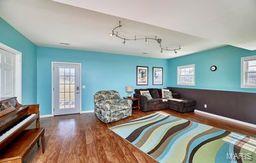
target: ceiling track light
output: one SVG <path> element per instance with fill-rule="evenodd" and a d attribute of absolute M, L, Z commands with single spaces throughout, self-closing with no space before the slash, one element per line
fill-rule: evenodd
<path fill-rule="evenodd" d="M 61 45 L 68 46 L 71 44 L 64 42 L 60 42 L 59 44 Z"/>
<path fill-rule="evenodd" d="M 154 41 L 158 44 L 159 44 L 160 52 L 163 53 L 165 51 L 173 51 L 176 55 L 180 49 L 181 51 L 181 47 L 179 44 L 179 47 L 175 48 L 167 48 L 169 47 L 164 48 L 162 45 L 162 38 L 157 37 L 159 36 L 151 37 L 146 36 L 144 37 L 137 37 L 136 35 L 132 38 L 125 37 L 124 35 L 120 35 L 120 33 L 118 33 L 117 29 L 121 28 L 122 26 L 121 22 L 120 20 L 118 26 L 114 27 L 111 32 L 110 36 L 114 36 L 122 40 L 123 40 L 123 44 L 126 44 L 127 41 L 131 41 L 144 40 L 148 45 L 149 41 L 149 40 L 153 40 Z"/>

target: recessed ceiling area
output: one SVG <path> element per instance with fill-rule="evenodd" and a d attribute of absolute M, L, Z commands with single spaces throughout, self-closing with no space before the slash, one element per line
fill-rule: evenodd
<path fill-rule="evenodd" d="M 94 11 L 89 6 L 87 10 L 83 5 L 86 2 L 96 6 L 102 4 L 102 8 L 106 8 L 110 7 L 104 2 L 86 0 L 88 1 L 64 1 L 66 2 L 76 2 L 80 5 L 71 4 L 75 6 L 73 6 L 52 1 L 52 0 L 10 0 L 6 1 L 0 1 L 0 16 L 11 25 L 37 45 L 42 46 L 56 47 L 103 52 L 118 54 L 124 54 L 160 58 L 171 58 L 189 54 L 200 51 L 224 45 L 227 42 L 221 42 L 194 34 L 186 34 L 177 30 L 178 28 L 169 29 L 165 28 L 161 25 L 162 19 L 166 20 L 166 22 L 171 22 L 175 25 L 177 19 L 173 19 L 171 16 L 167 19 L 161 16 L 165 14 L 170 15 L 174 10 L 164 11 L 146 16 L 144 10 L 149 10 L 150 3 L 141 8 L 141 16 L 147 18 L 152 17 L 152 21 L 154 19 L 153 15 L 159 16 L 159 23 L 149 23 L 145 21 L 140 22 L 132 20 L 126 16 L 122 16 L 122 12 L 118 17 L 114 14 L 110 12 L 104 14 L 98 9 Z M 121 20 L 123 25 L 121 32 L 127 36 L 132 36 L 136 35 L 141 36 L 153 36 L 157 35 L 163 39 L 163 46 L 174 47 L 174 48 L 181 44 L 182 49 L 176 54 L 172 52 L 166 52 L 160 53 L 158 45 L 153 42 L 146 43 L 142 41 L 128 42 L 124 45 L 121 40 L 110 36 L 112 28 L 118 25 L 118 20 Z M 136 8 L 144 1 L 141 0 L 131 13 L 137 13 Z M 129 5 L 121 8 L 125 10 L 131 6 Z M 202 36 L 205 32 L 201 26 Z M 119 9 L 119 1 L 116 5 L 116 8 Z M 109 4 L 115 1 L 109 0 Z M 189 27 L 195 28 L 193 24 Z M 189 18 L 187 22 L 192 22 Z M 164 4 L 159 4 L 155 6 L 159 6 Z M 197 22 L 198 18 L 193 21 Z"/>

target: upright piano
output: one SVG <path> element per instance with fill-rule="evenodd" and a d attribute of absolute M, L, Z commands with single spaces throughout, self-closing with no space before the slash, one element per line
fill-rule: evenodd
<path fill-rule="evenodd" d="M 11 97 L 13 98 L 8 98 L 0 99 L 0 162 L 23 162 L 23 158 L 37 142 L 39 147 L 41 139 L 42 149 L 44 153 L 44 128 L 40 128 L 39 105 L 23 105 L 18 102 L 16 97 Z"/>

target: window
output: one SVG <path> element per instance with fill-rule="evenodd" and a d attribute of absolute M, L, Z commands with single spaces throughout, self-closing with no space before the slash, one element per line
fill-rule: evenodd
<path fill-rule="evenodd" d="M 179 85 L 183 85 L 194 86 L 195 84 L 195 66 L 194 64 L 192 65 L 181 66 L 177 67 L 177 84 Z"/>
<path fill-rule="evenodd" d="M 10 48 L 5 45 L 0 43 L 0 98 L 5 97 L 17 97 L 20 102 L 21 102 L 21 53 L 15 50 Z"/>
<path fill-rule="evenodd" d="M 59 68 L 59 103 L 59 107 L 60 109 L 71 108 L 75 108 L 75 95 L 76 93 L 75 86 L 76 88 L 75 83 L 75 68 Z"/>
<path fill-rule="evenodd" d="M 242 58 L 241 63 L 241 69 L 242 74 L 241 77 L 242 75 L 241 86 L 243 88 L 256 88 L 256 56 L 249 56 L 251 57 L 246 57 Z"/>

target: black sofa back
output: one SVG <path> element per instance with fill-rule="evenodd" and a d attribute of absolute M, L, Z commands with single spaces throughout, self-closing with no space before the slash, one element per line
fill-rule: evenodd
<path fill-rule="evenodd" d="M 134 97 L 139 97 L 140 95 L 140 91 L 145 91 L 149 90 L 150 94 L 151 94 L 152 98 L 156 99 L 157 98 L 162 98 L 162 89 L 158 88 L 149 88 L 145 89 L 145 88 L 143 89 L 135 89 L 134 92 Z M 171 89 L 173 97 L 175 98 L 179 98 L 181 97 L 179 93 L 175 91 L 172 91 Z M 167 89 L 171 90 L 169 88 L 165 88 L 163 89 Z"/>

